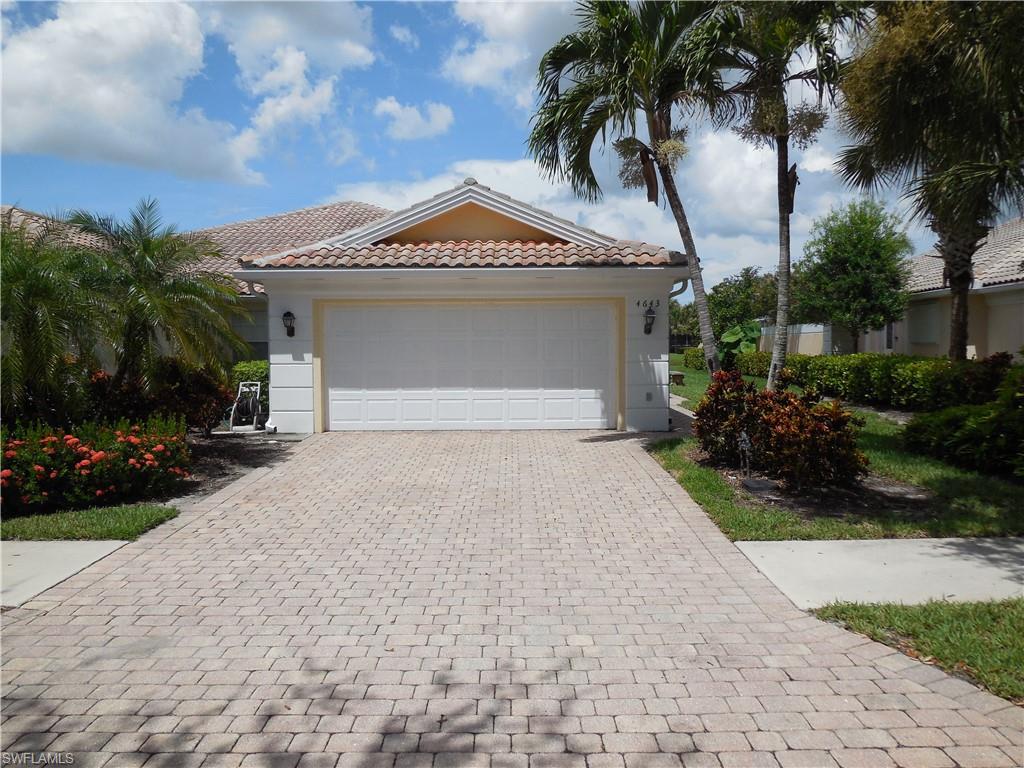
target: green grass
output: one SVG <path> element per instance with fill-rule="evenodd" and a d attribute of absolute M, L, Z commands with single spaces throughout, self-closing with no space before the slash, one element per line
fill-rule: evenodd
<path fill-rule="evenodd" d="M 143 533 L 177 516 L 178 512 L 174 508 L 152 504 L 138 504 L 95 508 L 7 518 L 0 521 L 0 537 L 4 540 L 134 540 Z"/>
<path fill-rule="evenodd" d="M 736 492 L 714 469 L 697 465 L 688 456 L 695 448 L 695 441 L 672 441 L 658 445 L 653 452 L 732 540 L 769 540 L 947 536 L 996 536 L 1024 534 L 1024 486 L 1000 478 L 954 467 L 941 461 L 904 450 L 901 437 L 903 427 L 875 414 L 861 411 L 865 423 L 858 442 L 869 460 L 870 472 L 930 491 L 932 498 L 922 509 L 888 508 L 883 504 L 853 516 L 806 518 L 792 511 L 775 509 Z M 677 368 L 679 361 L 673 360 L 673 369 L 685 371 L 686 386 L 672 389 L 696 404 L 710 379 L 705 371 Z"/>
<path fill-rule="evenodd" d="M 997 695 L 1018 701 L 1024 699 L 1024 597 L 1001 601 L 964 603 L 932 602 L 922 605 L 836 603 L 814 611 L 820 618 L 841 622 L 850 629 L 884 643 L 932 660 L 947 671 L 965 673 Z"/>

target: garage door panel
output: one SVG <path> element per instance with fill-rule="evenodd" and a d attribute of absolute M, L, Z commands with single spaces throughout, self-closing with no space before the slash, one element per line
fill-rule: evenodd
<path fill-rule="evenodd" d="M 325 368 L 328 388 L 328 427 L 332 429 L 470 429 L 603 428 L 615 425 L 614 325 L 611 306 L 565 305 L 411 305 L 351 306 L 326 312 Z"/>

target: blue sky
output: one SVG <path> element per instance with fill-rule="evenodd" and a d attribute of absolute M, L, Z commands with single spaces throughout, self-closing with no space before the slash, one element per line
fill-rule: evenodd
<path fill-rule="evenodd" d="M 46 213 L 80 207 L 122 215 L 143 195 L 158 198 L 167 220 L 189 230 L 296 209 L 336 199 L 358 199 L 394 208 L 428 197 L 471 175 L 487 185 L 613 235 L 679 247 L 679 237 L 669 213 L 618 185 L 612 156 L 594 155 L 606 196 L 597 206 L 575 200 L 565 185 L 543 179 L 525 153 L 537 61 L 544 50 L 574 26 L 572 4 L 376 3 L 3 3 L 2 201 Z M 679 178 L 710 284 L 748 264 L 770 267 L 776 259 L 774 164 L 769 151 L 750 148 L 729 132 L 711 133 L 696 126 Z M 795 157 L 803 168 L 793 224 L 796 256 L 813 219 L 851 196 L 833 175 L 830 163 L 843 138 L 828 129 L 817 146 Z M 910 231 L 922 251 L 932 240 L 918 226 Z"/>

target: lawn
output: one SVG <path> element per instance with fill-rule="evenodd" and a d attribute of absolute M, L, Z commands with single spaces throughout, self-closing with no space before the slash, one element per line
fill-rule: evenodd
<path fill-rule="evenodd" d="M 838 621 L 854 631 L 934 662 L 948 671 L 966 674 L 997 695 L 1017 701 L 1024 699 L 1024 598 L 1002 601 L 966 603 L 932 602 L 922 605 L 836 603 L 814 611 L 822 619 Z"/>
<path fill-rule="evenodd" d="M 143 533 L 177 516 L 178 512 L 174 508 L 152 504 L 138 504 L 65 511 L 44 514 L 4 518 L 0 523 L 0 537 L 4 540 L 134 540 Z"/>
<path fill-rule="evenodd" d="M 695 440 L 667 441 L 652 448 L 655 457 L 671 472 L 732 540 L 835 539 L 938 536 L 992 536 L 1024 534 L 1024 486 L 1003 479 L 954 467 L 941 461 L 906 451 L 901 445 L 901 426 L 874 414 L 861 411 L 865 423 L 860 436 L 860 446 L 869 459 L 871 473 L 927 490 L 932 496 L 923 509 L 911 514 L 900 508 L 873 507 L 853 515 L 809 518 L 793 511 L 767 505 L 737 490 L 714 469 L 696 464 L 691 457 L 696 448 Z M 679 361 L 673 360 L 673 370 L 684 370 L 687 384 L 672 391 L 689 399 L 692 407 L 699 400 L 709 379 L 707 372 L 677 368 Z"/>

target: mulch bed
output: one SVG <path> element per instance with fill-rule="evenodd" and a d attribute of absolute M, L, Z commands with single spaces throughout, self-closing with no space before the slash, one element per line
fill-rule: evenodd
<path fill-rule="evenodd" d="M 933 497 L 931 493 L 919 487 L 870 473 L 861 481 L 852 485 L 820 489 L 810 492 L 797 492 L 786 489 L 777 482 L 755 472 L 751 476 L 755 490 L 744 484 L 744 478 L 736 470 L 715 464 L 700 450 L 696 448 L 687 455 L 690 459 L 702 466 L 713 469 L 731 485 L 741 497 L 750 502 L 789 510 L 808 520 L 826 518 L 855 518 L 870 510 L 884 509 L 899 513 L 904 520 L 927 519 L 933 515 L 931 504 Z"/>
<path fill-rule="evenodd" d="M 282 441 L 260 433 L 238 433 L 234 434 L 215 434 L 209 437 L 197 434 L 189 435 L 188 442 L 193 458 L 192 474 L 178 498 L 189 498 L 212 494 L 256 468 L 270 466 L 285 459 L 296 443 Z"/>

